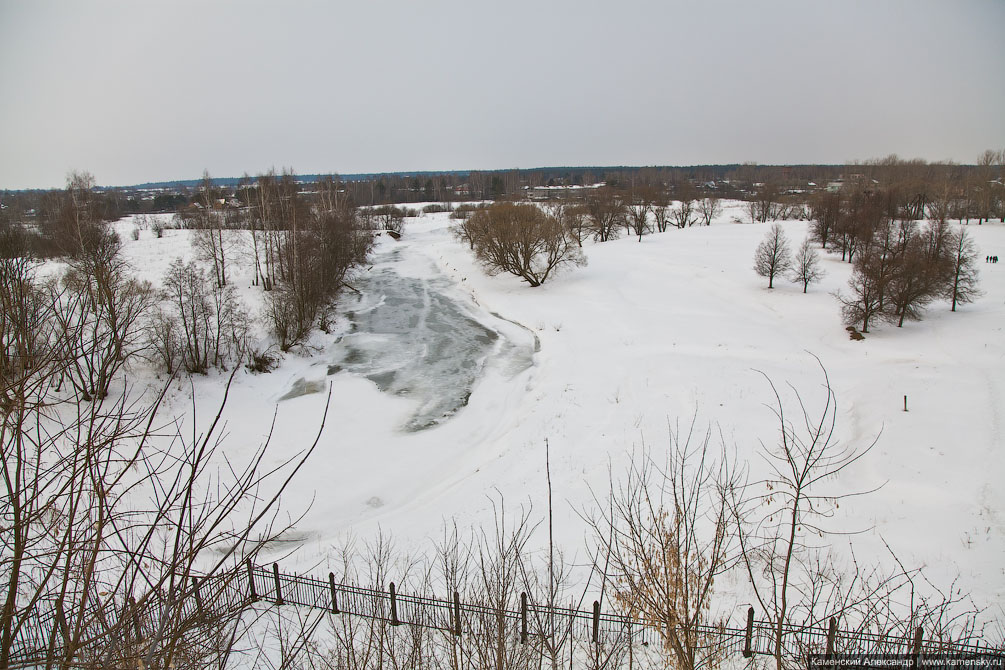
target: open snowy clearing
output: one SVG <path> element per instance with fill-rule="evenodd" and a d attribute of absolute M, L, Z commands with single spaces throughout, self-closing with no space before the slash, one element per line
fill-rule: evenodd
<path fill-rule="evenodd" d="M 826 368 L 838 401 L 837 434 L 843 444 L 864 450 L 879 436 L 875 449 L 830 485 L 841 491 L 880 490 L 842 503 L 828 527 L 862 534 L 826 538 L 843 549 L 850 540 L 860 563 L 891 562 L 884 540 L 907 567 L 925 566 L 930 581 L 947 590 L 954 580 L 982 606 L 1005 601 L 1005 456 L 1002 452 L 1005 394 L 1005 265 L 980 264 L 984 297 L 952 313 L 944 302 L 932 304 L 922 322 L 897 327 L 878 323 L 863 342 L 849 340 L 832 291 L 844 289 L 852 267 L 824 253 L 825 278 L 803 295 L 801 286 L 778 280 L 773 291 L 752 270 L 753 252 L 769 225 L 733 224 L 741 209 L 728 207 L 716 224 L 587 246 L 588 266 L 563 273 L 536 289 L 510 276 L 486 277 L 466 247 L 452 238 L 446 213 L 409 219 L 401 242 L 380 238 L 371 273 L 381 272 L 393 258 L 396 273 L 421 287 L 432 287 L 488 333 L 467 404 L 433 426 L 417 431 L 410 423 L 427 398 L 381 391 L 376 383 L 351 367 L 335 372 L 329 368 L 344 357 L 349 319 L 343 316 L 335 333 L 316 336 L 310 353 L 288 356 L 272 374 L 237 373 L 227 406 L 227 452 L 238 457 L 262 441 L 277 410 L 273 447 L 276 460 L 311 444 L 321 417 L 327 392 L 299 395 L 297 390 L 333 387 L 328 419 L 319 448 L 282 502 L 294 517 L 310 507 L 297 525 L 295 554 L 284 565 L 327 572 L 327 561 L 350 536 L 366 542 L 382 530 L 406 550 L 428 550 L 447 519 L 464 527 L 491 522 L 493 500 L 504 498 L 509 509 L 533 504 L 535 519 L 545 512 L 544 440 L 550 441 L 557 542 L 583 562 L 585 525 L 578 515 L 606 492 L 609 470 L 617 478 L 640 448 L 664 449 L 671 425 L 685 430 L 695 416 L 702 435 L 709 425 L 750 469 L 751 480 L 765 473 L 761 442 L 770 445 L 778 432 L 767 375 L 791 404 L 796 388 L 811 410 L 821 405 L 823 375 L 813 356 Z M 143 277 L 156 282 L 175 256 L 190 256 L 187 231 L 169 230 L 161 240 L 144 230 L 137 242 L 122 234 L 125 254 Z M 214 413 L 223 393 L 220 375 L 192 380 L 200 416 Z M 970 225 L 981 258 L 1005 250 L 1005 225 Z M 169 393 L 169 414 L 191 412 L 191 389 L 184 380 Z M 246 272 L 235 264 L 232 279 L 250 307 L 260 300 Z M 794 249 L 807 232 L 807 222 L 782 222 Z M 343 311 L 375 304 L 365 289 L 363 297 L 345 294 Z M 529 363 L 511 352 L 529 352 Z"/>

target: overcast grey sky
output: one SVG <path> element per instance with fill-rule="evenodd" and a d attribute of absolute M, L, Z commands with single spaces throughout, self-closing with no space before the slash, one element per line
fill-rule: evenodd
<path fill-rule="evenodd" d="M 983 149 L 1005 147 L 1005 0 L 824 2 L 581 0 L 574 2 L 390 0 L 237 2 L 0 0 L 0 188 L 63 186 L 68 170 L 88 170 L 105 186 L 198 177 L 205 168 L 218 177 L 290 167 L 300 173 L 472 169 L 573 165 L 669 165 L 755 161 L 762 163 L 834 163 L 888 155 L 973 162 Z"/>

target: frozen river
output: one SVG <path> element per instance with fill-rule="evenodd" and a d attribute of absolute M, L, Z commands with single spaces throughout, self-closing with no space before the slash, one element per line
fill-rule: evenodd
<path fill-rule="evenodd" d="M 510 377 L 531 366 L 534 347 L 532 334 L 522 332 L 514 338 L 513 326 L 480 308 L 451 281 L 432 268 L 418 276 L 407 274 L 401 248 L 394 248 L 375 257 L 373 266 L 355 285 L 360 292 L 358 296 L 347 295 L 344 301 L 345 316 L 351 323 L 350 332 L 342 337 L 335 348 L 329 373 L 345 371 L 367 377 L 382 391 L 414 399 L 419 404 L 403 429 L 414 432 L 442 423 L 466 404 L 478 380 L 488 366 L 493 366 Z"/>

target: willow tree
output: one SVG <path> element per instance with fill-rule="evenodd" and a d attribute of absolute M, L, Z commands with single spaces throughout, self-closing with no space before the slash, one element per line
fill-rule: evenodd
<path fill-rule="evenodd" d="M 490 275 L 506 272 L 521 278 L 533 287 L 541 285 L 564 265 L 582 266 L 586 263 L 585 258 L 560 221 L 534 205 L 527 204 L 497 203 L 486 209 L 477 211 L 467 220 L 459 225 L 455 234 L 469 243 L 477 259 Z"/>

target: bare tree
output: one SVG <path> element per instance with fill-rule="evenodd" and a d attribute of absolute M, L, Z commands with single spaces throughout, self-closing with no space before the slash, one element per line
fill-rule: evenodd
<path fill-rule="evenodd" d="M 587 233 L 587 221 L 588 213 L 586 207 L 580 203 L 563 200 L 549 201 L 545 206 L 546 212 L 557 220 L 570 238 L 576 241 L 577 247 L 582 247 L 582 243 Z M 458 232 L 463 236 L 464 232 L 460 229 Z"/>
<path fill-rule="evenodd" d="M 63 288 L 51 286 L 50 301 L 54 308 L 50 316 L 60 328 L 61 340 L 65 347 L 63 372 L 84 401 L 101 400 L 108 394 L 109 387 L 117 372 L 134 356 L 145 348 L 147 341 L 144 335 L 145 318 L 153 302 L 154 293 L 148 283 L 139 281 L 130 276 L 129 268 L 120 256 L 117 237 L 104 237 L 100 243 L 75 257 L 63 278 Z"/>
<path fill-rule="evenodd" d="M 855 262 L 855 267 L 848 283 L 851 292 L 850 297 L 840 293 L 836 294 L 842 305 L 842 314 L 845 324 L 850 326 L 861 323 L 861 333 L 869 333 L 869 323 L 883 312 L 883 296 L 888 275 L 881 270 L 886 262 L 881 251 L 870 245 L 859 256 Z"/>
<path fill-rule="evenodd" d="M 383 205 L 372 210 L 372 213 L 383 230 L 400 235 L 403 229 L 404 221 L 406 212 L 402 208 L 391 205 Z"/>
<path fill-rule="evenodd" d="M 928 254 L 924 241 L 913 225 L 903 225 L 902 236 L 898 244 L 899 251 L 895 257 L 895 268 L 885 289 L 884 318 L 891 322 L 896 321 L 898 327 L 902 327 L 905 320 L 920 320 L 923 309 L 939 295 L 944 275 L 942 257 L 931 258 Z"/>
<path fill-rule="evenodd" d="M 702 220 L 706 226 L 710 225 L 712 221 L 722 213 L 722 206 L 719 198 L 713 195 L 709 195 L 701 199 L 698 203 L 698 211 Z"/>
<path fill-rule="evenodd" d="M 657 186 L 655 190 L 653 205 L 653 214 L 658 232 L 663 233 L 667 230 L 670 219 L 670 207 L 671 201 L 668 191 L 662 186 Z"/>
<path fill-rule="evenodd" d="M 962 227 L 950 235 L 947 248 L 949 263 L 949 272 L 946 281 L 943 286 L 943 297 L 951 301 L 952 311 L 956 311 L 957 304 L 966 304 L 972 302 L 982 294 L 979 285 L 979 272 L 976 265 L 977 251 L 969 234 Z"/>
<path fill-rule="evenodd" d="M 598 189 L 588 197 L 586 205 L 589 218 L 589 228 L 598 242 L 605 242 L 616 238 L 618 231 L 624 220 L 625 214 L 625 205 L 622 196 L 610 187 L 604 187 Z"/>
<path fill-rule="evenodd" d="M 820 280 L 826 274 L 820 266 L 820 258 L 818 253 L 811 244 L 810 237 L 806 237 L 796 254 L 792 269 L 791 280 L 795 283 L 803 283 L 803 293 L 806 293 L 809 284 Z"/>
<path fill-rule="evenodd" d="M 579 248 L 573 244 L 558 221 L 534 205 L 506 203 L 497 203 L 486 209 L 478 211 L 458 226 L 458 236 L 468 240 L 476 257 L 489 274 L 507 272 L 519 277 L 534 287 L 541 285 L 558 269 L 565 265 L 581 266 L 586 262 Z"/>
<path fill-rule="evenodd" d="M 773 220 L 778 218 L 779 192 L 778 186 L 772 182 L 767 182 L 757 185 L 757 189 L 748 203 L 747 208 L 753 222 L 766 223 L 769 219 Z"/>
<path fill-rule="evenodd" d="M 475 615 L 480 621 L 476 624 L 483 632 L 483 639 L 470 650 L 475 667 L 496 670 L 521 667 L 528 664 L 531 651 L 530 646 L 519 644 L 519 638 L 507 633 L 505 610 L 515 604 L 519 596 L 517 591 L 523 569 L 523 558 L 529 538 L 534 529 L 528 510 L 524 510 L 511 524 L 507 521 L 504 503 L 493 501 L 494 525 L 489 531 L 483 531 L 477 536 L 473 557 L 475 575 L 472 584 L 476 601 L 485 603 L 486 608 Z"/>
<path fill-rule="evenodd" d="M 841 197 L 840 193 L 823 192 L 814 196 L 810 203 L 811 231 L 811 236 L 814 241 L 820 244 L 822 248 L 826 249 L 841 215 Z"/>
<path fill-rule="evenodd" d="M 783 274 L 791 268 L 792 262 L 787 238 L 779 224 L 773 224 L 755 252 L 754 268 L 758 275 L 769 278 L 769 289 L 773 288 L 773 281 L 775 277 Z"/>
<path fill-rule="evenodd" d="M 271 219 L 263 236 L 264 282 L 270 293 L 266 300 L 265 314 L 282 349 L 286 351 L 303 341 L 316 325 L 328 328 L 331 306 L 348 283 L 353 272 L 365 262 L 373 243 L 372 231 L 365 229 L 353 202 L 341 192 L 341 186 L 333 179 L 321 183 L 316 203 L 308 203 L 301 195 L 294 175 L 286 172 L 278 182 L 268 175 L 258 178 L 262 203 Z M 266 198 L 265 193 L 271 190 L 275 195 Z"/>
<path fill-rule="evenodd" d="M 996 151 L 988 149 L 979 156 L 977 162 L 977 176 L 978 180 L 975 190 L 976 197 L 975 201 L 979 223 L 990 220 L 996 209 L 995 197 L 996 191 L 994 168 L 999 159 Z"/>
<path fill-rule="evenodd" d="M 47 229 L 56 246 L 63 255 L 75 257 L 92 250 L 105 242 L 105 238 L 112 235 L 105 224 L 94 191 L 96 184 L 94 177 L 90 173 L 73 171 L 67 177 L 66 190 L 60 193 L 54 193 L 42 209 L 40 220 L 43 227 Z"/>
<path fill-rule="evenodd" d="M 696 209 L 696 205 L 697 193 L 696 189 L 688 184 L 684 184 L 677 189 L 678 205 L 672 208 L 671 212 L 671 216 L 679 230 L 692 225 L 697 222 Z"/>
<path fill-rule="evenodd" d="M 575 203 L 565 208 L 564 213 L 564 226 L 571 236 L 576 242 L 578 247 L 582 247 L 582 243 L 588 232 L 588 226 L 589 214 L 586 206 L 580 203 Z"/>
<path fill-rule="evenodd" d="M 224 238 L 224 209 L 225 201 L 214 185 L 208 171 L 204 171 L 203 177 L 199 187 L 198 208 L 194 216 L 190 218 L 190 227 L 194 227 L 192 242 L 198 257 L 213 268 L 214 279 L 221 288 L 227 285 L 227 260 L 229 253 L 229 241 Z"/>
<path fill-rule="evenodd" d="M 740 474 L 723 450 L 717 456 L 711 445 L 711 430 L 697 435 L 693 419 L 686 431 L 672 430 L 665 462 L 656 462 L 648 453 L 630 466 L 626 480 L 617 486 L 612 482 L 608 501 L 597 503 L 602 510 L 589 521 L 601 556 L 610 564 L 596 567 L 612 581 L 618 606 L 628 615 L 656 629 L 674 667 L 693 670 L 715 660 L 706 628 L 712 624 L 711 601 L 715 580 L 733 564 L 737 521 L 730 506 L 741 484 Z"/>
<path fill-rule="evenodd" d="M 945 224 L 952 215 L 955 198 L 953 192 L 950 182 L 946 180 L 937 187 L 934 191 L 933 197 L 928 201 L 927 212 L 928 218 L 931 223 Z"/>
<path fill-rule="evenodd" d="M 244 466 L 232 460 L 216 474 L 209 466 L 220 458 L 222 408 L 202 434 L 194 426 L 191 440 L 177 431 L 163 435 L 158 416 L 162 394 L 145 403 L 122 392 L 106 403 L 80 402 L 83 391 L 62 392 L 54 381 L 75 354 L 78 326 L 69 317 L 89 318 L 55 304 L 65 298 L 35 284 L 29 273 L 0 263 L 0 278 L 11 292 L 13 320 L 2 321 L 4 345 L 25 352 L 0 380 L 0 446 L 3 464 L 0 518 L 11 523 L 0 536 L 0 572 L 7 588 L 0 620 L 0 666 L 7 667 L 19 637 L 38 627 L 41 615 L 49 616 L 48 630 L 53 631 L 45 661 L 48 667 L 79 667 L 85 661 L 106 667 L 135 667 L 140 659 L 147 668 L 167 668 L 184 658 L 194 666 L 206 667 L 209 656 L 227 653 L 227 633 L 238 619 L 243 604 L 224 600 L 235 559 L 253 555 L 273 533 L 271 519 L 283 491 L 314 446 L 289 459 L 285 468 L 260 471 L 265 445 Z M 216 603 L 212 613 L 191 608 L 195 578 L 208 602 Z"/>
<path fill-rule="evenodd" d="M 214 280 L 208 280 L 203 270 L 194 262 L 185 263 L 176 258 L 165 274 L 161 296 L 168 309 L 158 320 L 153 337 L 163 362 L 168 363 L 176 357 L 168 354 L 173 339 L 177 342 L 175 355 L 189 373 L 206 373 L 211 366 L 225 368 L 228 363 L 238 363 L 244 352 L 247 329 L 247 316 L 236 295 L 233 286 L 221 286 Z"/>
<path fill-rule="evenodd" d="M 810 561 L 812 537 L 822 537 L 828 531 L 820 525 L 844 498 L 862 493 L 836 490 L 825 491 L 826 482 L 853 465 L 870 451 L 876 441 L 861 449 L 838 445 L 835 432 L 837 414 L 836 399 L 826 371 L 820 363 L 823 376 L 822 399 L 817 410 L 811 410 L 797 390 L 790 387 L 795 418 L 790 418 L 786 402 L 772 380 L 765 375 L 774 397 L 771 407 L 778 422 L 777 443 L 765 447 L 764 456 L 772 472 L 765 480 L 747 487 L 747 498 L 737 501 L 733 507 L 742 526 L 739 536 L 744 564 L 757 601 L 774 625 L 773 653 L 778 670 L 784 667 L 783 637 L 793 609 L 799 604 L 800 587 L 796 582 L 798 567 Z"/>
<path fill-rule="evenodd" d="M 650 230 L 650 226 L 648 221 L 648 217 L 653 208 L 653 194 L 647 189 L 641 189 L 634 193 L 630 203 L 626 207 L 627 212 L 626 225 L 630 232 L 638 236 L 639 242 L 642 240 L 642 236 Z"/>

